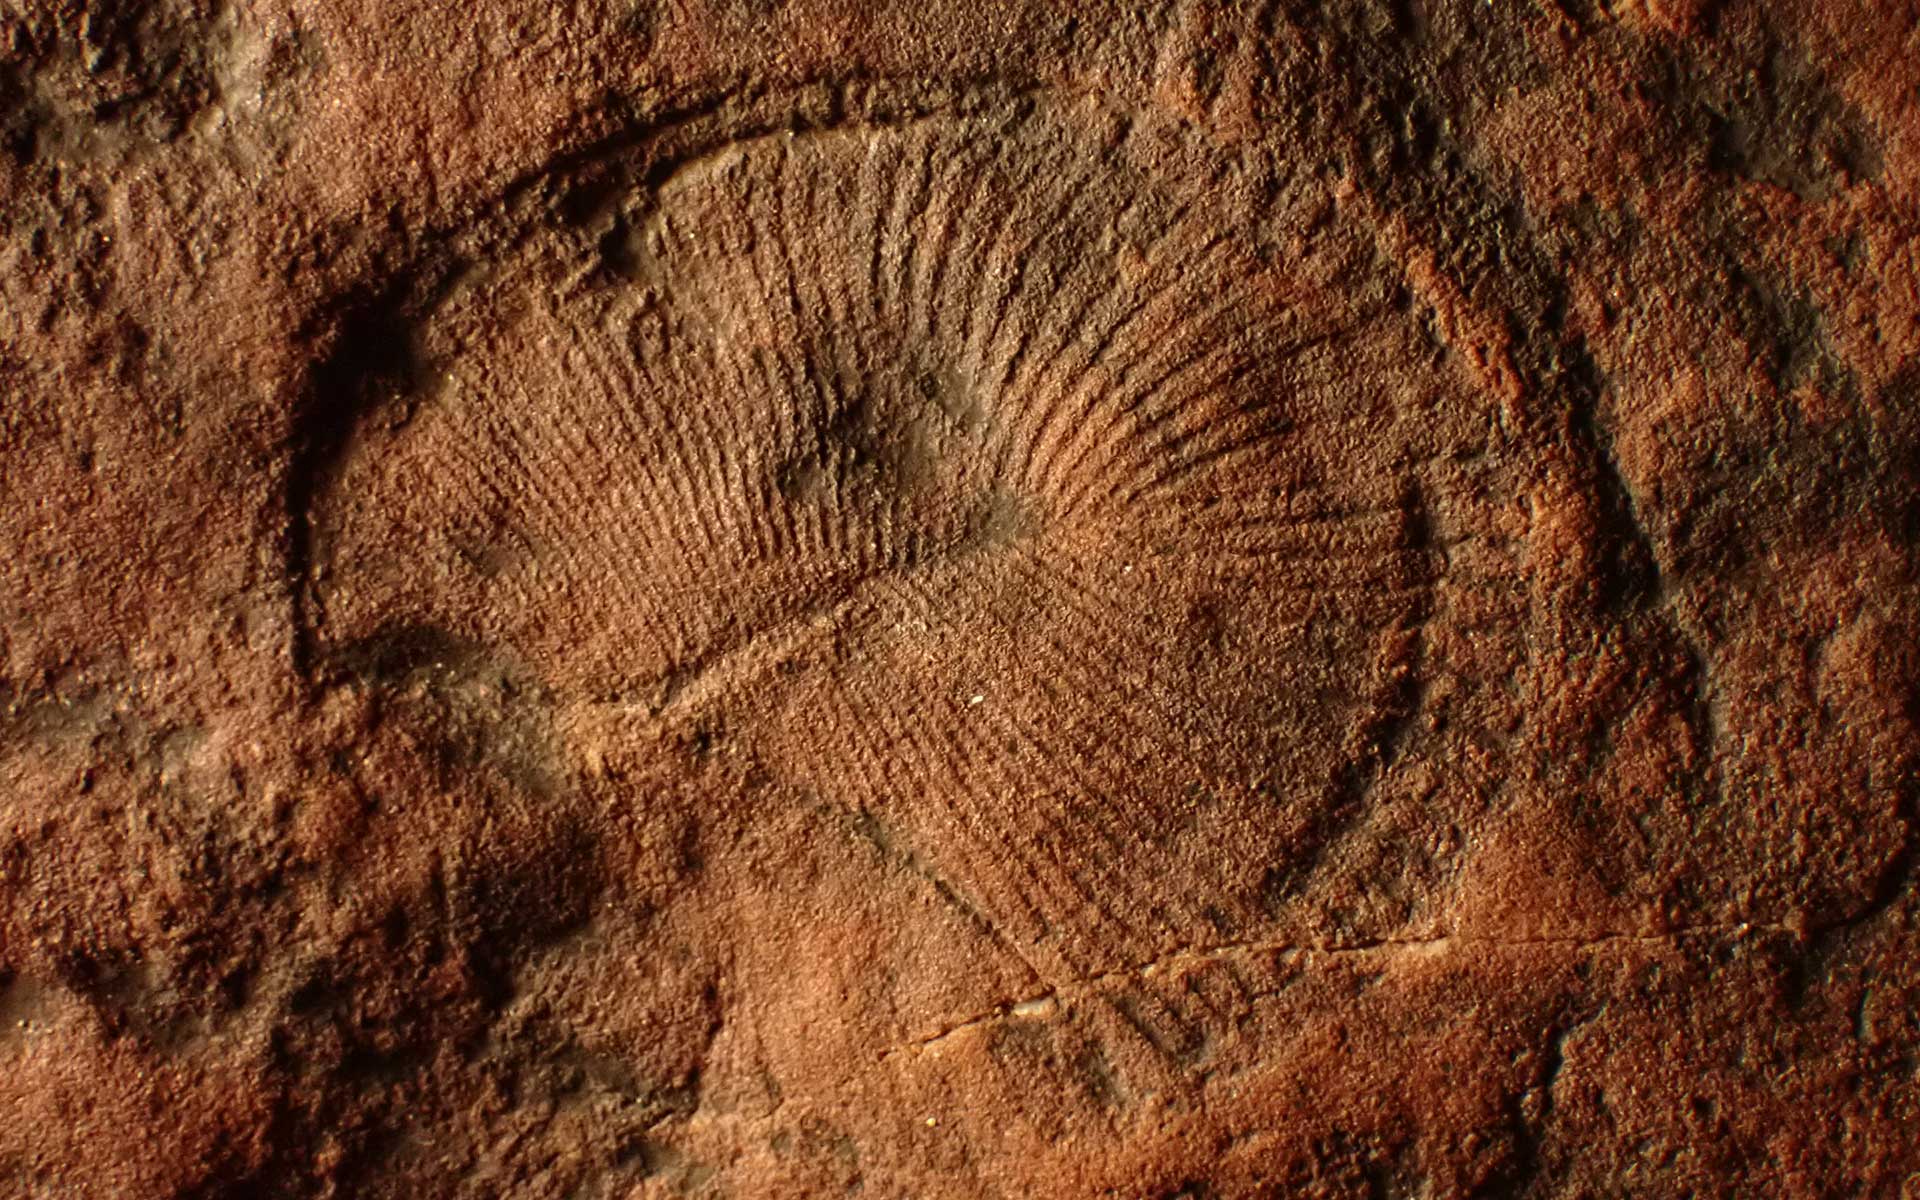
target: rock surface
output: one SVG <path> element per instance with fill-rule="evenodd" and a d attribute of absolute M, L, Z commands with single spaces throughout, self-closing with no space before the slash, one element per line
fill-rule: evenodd
<path fill-rule="evenodd" d="M 56 1197 L 1920 1196 L 1920 976 L 1914 841 L 1920 790 L 1920 15 L 1902 3 L 1675 0 L 1150 4 L 641 0 L 399 5 L 356 0 L 13 0 L 0 14 L 0 1194 Z"/>

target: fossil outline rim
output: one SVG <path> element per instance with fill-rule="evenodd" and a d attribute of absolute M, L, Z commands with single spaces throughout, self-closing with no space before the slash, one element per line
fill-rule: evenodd
<path fill-rule="evenodd" d="M 1380 646 L 1401 635 L 1407 626 L 1418 626 L 1424 601 L 1414 595 L 1428 590 L 1434 581 L 1433 571 L 1419 564 L 1432 561 L 1421 547 L 1409 544 L 1416 540 L 1407 532 L 1417 522 L 1407 515 L 1412 511 L 1402 497 L 1378 510 L 1387 514 L 1389 527 L 1378 544 L 1376 553 L 1412 561 L 1394 563 L 1386 573 L 1398 582 L 1398 591 L 1416 597 L 1394 607 L 1390 616 L 1379 623 Z M 1381 724 L 1379 713 L 1393 708 L 1401 685 L 1396 682 L 1374 689 L 1383 695 L 1369 698 L 1365 705 L 1373 715 L 1363 715 L 1341 740 L 1345 764 L 1335 774 L 1348 777 L 1376 752 L 1370 747 L 1369 727 Z M 692 672 L 683 671 L 683 664 L 675 660 L 656 675 L 665 691 L 658 702 L 648 705 L 656 715 L 686 693 L 685 675 L 702 675 L 704 667 Z M 688 163 L 699 164 L 709 156 L 703 153 L 649 161 L 671 161 L 681 164 L 664 178 L 669 181 L 679 176 Z M 919 113 L 908 122 L 906 128 L 937 125 L 952 119 L 946 114 Z M 534 222 L 517 229 L 511 240 L 523 246 L 539 239 L 540 227 Z M 663 207 L 661 198 L 668 189 L 663 185 L 641 193 L 656 212 Z M 769 132 L 745 140 L 749 143 L 770 143 L 780 141 L 782 134 Z M 879 136 L 904 136 L 897 128 L 883 127 Z M 735 144 L 723 138 L 722 154 L 734 153 Z M 837 131 L 831 128 L 813 131 L 813 136 L 828 137 Z M 1023 93 L 1019 103 L 1039 105 L 1032 95 Z M 872 713 L 875 701 L 861 701 Z M 582 278 L 576 270 L 572 280 L 577 285 Z M 705 536 L 707 543 L 713 542 L 711 530 Z"/>

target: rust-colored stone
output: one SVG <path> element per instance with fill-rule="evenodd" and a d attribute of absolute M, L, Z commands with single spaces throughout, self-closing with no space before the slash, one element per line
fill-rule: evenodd
<path fill-rule="evenodd" d="M 482 1 L 459 9 L 289 0 L 18 0 L 0 35 L 0 1196 L 1895 1196 L 1920 1193 L 1915 854 L 1920 702 L 1920 19 L 1896 3 L 1386 1 L 1211 4 Z"/>

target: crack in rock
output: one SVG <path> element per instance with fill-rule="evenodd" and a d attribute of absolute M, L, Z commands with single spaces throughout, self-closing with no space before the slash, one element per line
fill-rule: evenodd
<path fill-rule="evenodd" d="M 1497 938 L 1455 934 L 1430 938 L 1382 939 L 1340 944 L 1306 944 L 1287 942 L 1250 941 L 1176 950 L 1158 958 L 1069 979 L 1034 994 L 1005 1001 L 930 1034 L 885 1048 L 878 1057 L 883 1062 L 905 1052 L 920 1053 L 978 1026 L 994 1024 L 1011 1019 L 1039 1019 L 1051 1016 L 1074 996 L 1090 993 L 1110 983 L 1150 978 L 1169 969 L 1247 955 L 1265 954 L 1285 958 L 1389 956 L 1440 957 L 1463 947 L 1496 950 L 1549 946 L 1570 953 L 1629 945 L 1669 945 L 1686 938 L 1761 933 L 1802 937 L 1808 931 L 1776 923 L 1742 923 L 1681 927 L 1662 933 L 1614 932 L 1588 936 L 1549 936 L 1529 938 Z"/>

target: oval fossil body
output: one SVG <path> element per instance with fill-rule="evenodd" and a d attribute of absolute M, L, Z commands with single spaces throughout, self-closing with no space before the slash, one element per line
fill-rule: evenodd
<path fill-rule="evenodd" d="M 1079 945 L 1245 921 L 1341 797 L 1398 693 L 1435 569 L 1403 462 L 1406 436 L 1374 381 L 1397 352 L 1387 305 L 1341 293 L 1343 242 L 1323 211 L 1253 220 L 1245 173 L 1166 121 L 1120 115 L 1087 98 L 1031 96 L 903 117 L 846 116 L 815 128 L 733 133 L 648 168 L 583 230 L 543 214 L 424 322 L 417 340 L 437 384 L 404 415 L 370 409 L 317 502 L 314 645 L 341 651 L 396 629 L 426 627 L 510 654 L 560 707 L 720 729 L 774 781 L 858 814 L 858 828 L 927 868 L 1007 943 L 1083 958 Z"/>

